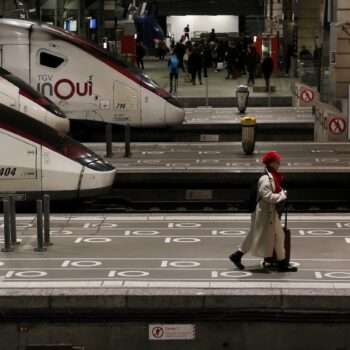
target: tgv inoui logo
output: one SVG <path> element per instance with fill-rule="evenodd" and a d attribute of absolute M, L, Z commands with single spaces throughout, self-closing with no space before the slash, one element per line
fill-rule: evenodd
<path fill-rule="evenodd" d="M 59 80 L 55 83 L 51 82 L 52 80 L 52 76 L 46 75 L 38 75 L 39 81 L 37 84 L 37 91 L 41 93 L 46 96 L 51 96 L 55 95 L 58 98 L 62 100 L 67 100 L 71 98 L 75 95 L 81 96 L 92 95 L 92 89 L 93 85 L 92 81 L 83 82 L 73 82 L 72 80 L 64 78 Z"/>

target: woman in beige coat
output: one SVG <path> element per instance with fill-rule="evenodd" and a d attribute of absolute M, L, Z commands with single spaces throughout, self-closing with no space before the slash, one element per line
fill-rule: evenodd
<path fill-rule="evenodd" d="M 281 158 L 279 154 L 275 152 L 269 152 L 261 159 L 266 166 L 265 174 L 259 178 L 257 189 L 257 202 L 256 209 L 251 216 L 251 228 L 241 246 L 237 251 L 230 255 L 229 259 L 240 269 L 245 269 L 241 262 L 243 255 L 249 252 L 254 256 L 265 258 L 273 256 L 273 250 L 275 250 L 278 261 L 278 271 L 283 272 L 292 272 L 297 271 L 296 267 L 289 265 L 289 262 L 285 259 L 284 238 L 284 232 L 280 222 L 276 208 L 276 204 L 287 199 L 287 192 L 281 188 L 281 183 L 284 177 L 278 172 Z"/>

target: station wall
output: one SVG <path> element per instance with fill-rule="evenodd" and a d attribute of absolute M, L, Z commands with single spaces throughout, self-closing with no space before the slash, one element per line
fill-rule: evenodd
<path fill-rule="evenodd" d="M 190 37 L 193 37 L 193 32 L 211 32 L 213 27 L 217 33 L 239 33 L 239 17 L 230 15 L 219 15 L 217 16 L 167 16 L 167 31 L 169 31 L 175 35 L 175 40 L 179 40 L 184 33 L 184 29 L 188 23 L 190 27 Z"/>

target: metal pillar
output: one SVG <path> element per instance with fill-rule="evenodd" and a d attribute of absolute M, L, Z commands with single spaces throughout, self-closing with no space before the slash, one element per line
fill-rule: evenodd
<path fill-rule="evenodd" d="M 44 195 L 44 203 L 43 201 L 44 207 L 44 245 L 46 246 L 50 246 L 54 244 L 51 242 L 50 241 L 50 196 L 48 195 Z"/>
<path fill-rule="evenodd" d="M 20 241 L 17 240 L 16 223 L 16 209 L 15 198 L 12 194 L 9 199 L 10 207 L 10 218 L 11 236 L 11 244 L 14 245 L 20 245 Z"/>
<path fill-rule="evenodd" d="M 106 131 L 106 153 L 105 157 L 110 158 L 113 156 L 112 145 L 112 124 L 110 123 L 109 122 L 106 126 L 105 133 Z"/>
<path fill-rule="evenodd" d="M 33 250 L 36 252 L 40 252 L 48 250 L 44 247 L 43 224 L 43 209 L 42 200 L 37 200 L 36 204 L 37 220 L 37 247 Z"/>
<path fill-rule="evenodd" d="M 131 139 L 130 130 L 130 125 L 128 124 L 126 124 L 124 130 L 125 149 L 124 157 L 130 157 L 131 153 L 132 155 L 130 148 L 130 137 Z"/>
<path fill-rule="evenodd" d="M 3 202 L 4 216 L 4 248 L 2 248 L 2 251 L 5 252 L 9 252 L 13 251 L 13 248 L 11 248 L 11 238 L 10 219 L 10 204 L 8 200 L 4 200 Z"/>

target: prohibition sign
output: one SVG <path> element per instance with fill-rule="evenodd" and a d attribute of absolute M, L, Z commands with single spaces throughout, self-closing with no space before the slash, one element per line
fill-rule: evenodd
<path fill-rule="evenodd" d="M 344 133 L 346 129 L 346 122 L 343 117 L 338 116 L 333 118 L 332 118 L 329 123 L 329 130 L 332 134 L 339 135 Z"/>
<path fill-rule="evenodd" d="M 164 332 L 163 328 L 159 326 L 154 326 L 156 327 L 153 327 L 152 331 L 152 335 L 156 338 L 161 338 L 163 336 Z"/>
<path fill-rule="evenodd" d="M 302 101 L 306 102 L 307 103 L 311 102 L 313 101 L 315 96 L 313 91 L 309 89 L 304 89 L 301 93 L 301 97 Z"/>

